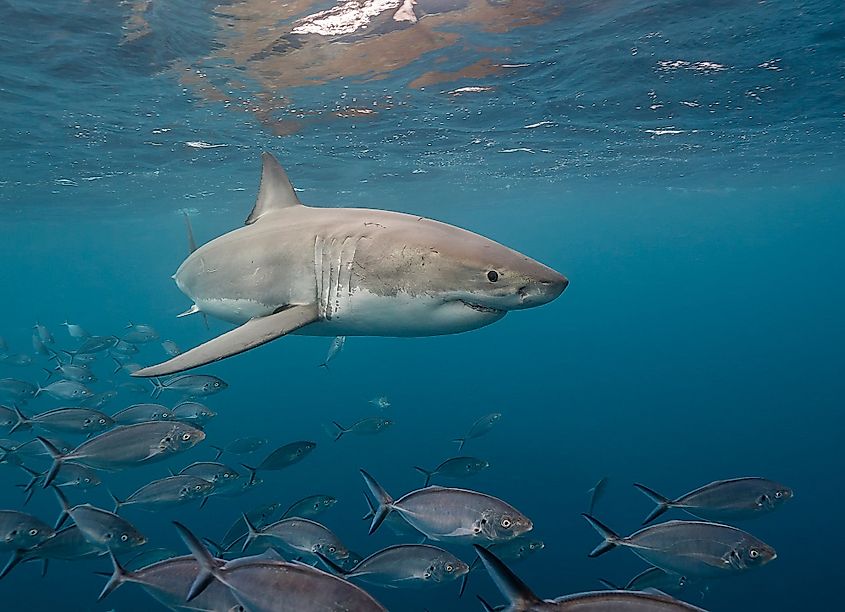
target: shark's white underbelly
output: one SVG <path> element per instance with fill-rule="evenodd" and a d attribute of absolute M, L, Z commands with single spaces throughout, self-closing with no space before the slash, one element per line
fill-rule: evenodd
<path fill-rule="evenodd" d="M 349 294 L 335 301 L 330 309 L 322 308 L 321 319 L 294 332 L 299 335 L 320 336 L 377 336 L 412 337 L 451 334 L 479 328 L 497 321 L 505 315 L 504 311 L 481 312 L 471 308 L 459 301 L 448 301 L 425 295 L 412 295 L 400 292 L 393 296 L 378 295 L 362 288 L 356 288 Z M 264 304 L 251 299 L 215 298 L 201 299 L 197 298 L 196 302 L 200 310 L 212 316 L 238 324 L 242 324 L 251 318 L 266 316 L 273 313 L 277 306 Z"/>

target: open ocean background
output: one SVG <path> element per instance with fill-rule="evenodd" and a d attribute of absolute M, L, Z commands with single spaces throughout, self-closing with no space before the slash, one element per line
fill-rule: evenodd
<path fill-rule="evenodd" d="M 209 446 L 245 436 L 265 436 L 273 447 L 295 440 L 316 440 L 318 448 L 301 463 L 272 474 L 247 495 L 153 513 L 129 507 L 123 513 L 157 545 L 184 551 L 170 520 L 181 520 L 199 534 L 218 539 L 241 512 L 270 500 L 287 504 L 314 493 L 334 494 L 340 502 L 319 519 L 363 556 L 396 541 L 386 529 L 368 537 L 359 467 L 369 470 L 394 497 L 423 485 L 413 466 L 433 467 L 457 451 L 453 440 L 485 413 L 502 412 L 501 424 L 464 448 L 492 465 L 469 481 L 440 481 L 497 495 L 531 517 L 546 549 L 511 567 L 542 597 L 596 589 L 600 577 L 623 583 L 646 566 L 626 549 L 587 559 L 600 537 L 581 519 L 596 480 L 610 477 L 595 514 L 622 535 L 635 531 L 653 504 L 630 485 L 639 481 L 671 497 L 722 477 L 765 476 L 794 488 L 796 497 L 775 513 L 739 525 L 778 549 L 776 562 L 711 586 L 691 601 L 712 611 L 840 609 L 842 554 L 845 304 L 845 9 L 840 1 L 615 1 L 550 3 L 545 20 L 504 31 L 486 32 L 482 23 L 457 23 L 461 44 L 430 52 L 386 74 L 326 78 L 326 82 L 274 92 L 289 103 L 259 115 L 263 86 L 247 64 L 222 56 L 220 16 L 242 3 L 0 0 L 0 334 L 15 351 L 29 353 L 32 324 L 47 324 L 62 348 L 74 346 L 59 323 L 70 320 L 97 334 L 120 334 L 127 321 L 148 323 L 186 349 L 230 328 L 215 320 L 208 332 L 198 317 L 174 318 L 191 304 L 169 277 L 188 253 L 181 211 L 188 211 L 200 244 L 241 225 L 255 201 L 263 149 L 276 154 L 306 204 L 381 208 L 417 213 L 485 234 L 562 272 L 572 283 L 558 300 L 465 335 L 413 339 L 349 338 L 341 355 L 321 369 L 330 339 L 292 336 L 205 369 L 231 385 L 205 402 L 218 413 L 199 447 L 166 463 L 103 476 L 109 489 L 121 497 L 174 468 L 215 456 Z M 0 582 L 0 610 L 153 610 L 154 601 L 130 584 L 96 604 L 109 562 L 97 558 L 76 563 L 54 561 L 44 579 L 38 563 L 22 564 Z M 368 588 L 390 610 L 477 610 L 476 594 L 504 603 L 483 571 L 476 571 L 460 601 L 455 584 L 424 592 Z M 41 491 L 23 508 L 22 471 L 0 464 L 0 508 L 27 510 L 51 524 L 60 509 L 51 493 Z M 330 439 L 324 426 L 381 414 L 397 422 L 378 436 Z M 483 58 L 515 67 L 475 78 L 463 76 L 421 87 L 410 83 L 430 69 L 450 74 Z M 0 366 L 0 376 L 43 382 L 43 357 L 27 367 Z M 128 41 L 127 23 L 140 6 L 149 30 Z M 69 497 L 112 509 L 104 487 Z M 112 362 L 101 358 L 95 392 L 110 388 Z M 155 342 L 134 360 L 149 365 L 166 357 Z M 116 411 L 147 396 L 121 393 L 104 411 Z M 61 404 L 41 396 L 22 408 L 29 414 Z M 290 114 L 305 118 L 285 135 L 272 128 Z M 211 96 L 184 74 L 200 74 L 224 96 Z M 381 395 L 390 399 L 383 411 L 368 402 Z M 452 550 L 470 563 L 471 549 Z M 491 89 L 455 94 L 462 86 Z M 275 3 L 253 2 L 267 12 Z"/>

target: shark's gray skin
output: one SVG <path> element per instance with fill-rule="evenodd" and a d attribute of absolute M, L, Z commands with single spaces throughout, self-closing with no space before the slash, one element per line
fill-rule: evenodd
<path fill-rule="evenodd" d="M 201 312 L 241 326 L 160 364 L 138 370 L 132 376 L 150 377 L 176 373 L 238 354 L 289 333 L 319 336 L 427 336 L 457 333 L 482 327 L 501 319 L 508 311 L 539 306 L 558 298 L 569 281 L 554 270 L 482 236 L 454 226 L 413 215 L 375 209 L 315 208 L 301 205 L 285 173 L 273 156 L 264 152 L 262 177 L 257 201 L 243 228 L 236 229 L 194 250 L 173 276 L 179 289 L 195 302 L 188 313 Z"/>

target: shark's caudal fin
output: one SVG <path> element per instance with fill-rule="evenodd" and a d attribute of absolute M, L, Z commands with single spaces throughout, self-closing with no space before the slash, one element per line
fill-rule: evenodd
<path fill-rule="evenodd" d="M 360 470 L 366 484 L 376 503 L 376 506 L 373 515 L 373 519 L 369 531 L 370 535 L 375 532 L 389 514 L 393 508 L 393 500 L 390 496 L 372 476 L 364 470 Z"/>
<path fill-rule="evenodd" d="M 268 316 L 252 319 L 240 326 L 199 346 L 180 354 L 165 362 L 136 371 L 131 375 L 137 377 L 151 377 L 172 374 L 224 359 L 259 346 L 315 321 L 319 318 L 317 304 L 287 306 Z"/>
<path fill-rule="evenodd" d="M 644 525 L 649 523 L 667 511 L 672 505 L 672 501 L 653 490 L 641 484 L 635 483 L 634 486 L 636 488 L 658 504 L 645 519 L 642 524 Z"/>
<path fill-rule="evenodd" d="M 481 559 L 494 583 L 497 587 L 508 600 L 512 609 L 527 609 L 534 605 L 542 602 L 519 577 L 518 577 L 500 560 L 493 553 L 478 545 L 473 545 L 476 552 Z"/>
<path fill-rule="evenodd" d="M 294 206 L 302 206 L 284 170 L 272 154 L 265 151 L 262 155 L 263 167 L 259 191 L 255 206 L 246 220 L 245 225 L 253 224 L 263 216 L 273 211 Z"/>

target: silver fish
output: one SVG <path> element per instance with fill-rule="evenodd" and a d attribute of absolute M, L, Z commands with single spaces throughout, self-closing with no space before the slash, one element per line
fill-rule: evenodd
<path fill-rule="evenodd" d="M 122 340 L 127 343 L 140 344 L 151 342 L 156 340 L 160 337 L 158 333 L 151 325 L 130 323 L 127 327 L 128 331 L 123 335 Z"/>
<path fill-rule="evenodd" d="M 124 358 L 130 357 L 139 353 L 139 348 L 134 344 L 123 339 L 120 339 L 110 350 L 113 355 L 118 355 Z"/>
<path fill-rule="evenodd" d="M 286 511 L 282 514 L 282 518 L 298 517 L 305 518 L 316 516 L 321 514 L 335 505 L 338 500 L 330 495 L 312 495 L 291 504 Z"/>
<path fill-rule="evenodd" d="M 611 590 L 630 590 L 639 591 L 643 590 L 654 589 L 674 595 L 689 592 L 697 583 L 684 576 L 668 572 L 656 567 L 651 567 L 631 578 L 624 587 L 620 587 L 602 579 L 600 582 Z"/>
<path fill-rule="evenodd" d="M 244 552 L 255 542 L 269 539 L 279 543 L 283 548 L 315 561 L 319 560 L 318 553 L 333 561 L 338 562 L 348 557 L 349 551 L 335 534 L 325 526 L 315 521 L 297 517 L 282 519 L 259 529 L 244 517 L 248 532 L 243 545 Z"/>
<path fill-rule="evenodd" d="M 80 406 L 96 409 L 102 408 L 113 400 L 118 395 L 117 391 L 111 390 L 98 393 L 80 402 Z"/>
<path fill-rule="evenodd" d="M 734 574 L 765 565 L 777 557 L 773 548 L 748 533 L 730 526 L 700 521 L 671 521 L 646 527 L 627 537 L 621 537 L 593 517 L 585 514 L 585 518 L 604 539 L 589 555 L 596 557 L 618 546 L 626 547 L 651 565 L 672 573 L 687 576 L 710 578 Z"/>
<path fill-rule="evenodd" d="M 346 433 L 353 433 L 359 435 L 365 435 L 376 434 L 386 429 L 394 424 L 393 420 L 380 417 L 367 417 L 356 422 L 347 428 L 334 421 L 333 423 L 337 430 L 334 440 L 337 441 Z"/>
<path fill-rule="evenodd" d="M 52 528 L 34 516 L 21 512 L 10 510 L 0 510 L 0 550 L 28 549 L 54 536 L 55 532 Z"/>
<path fill-rule="evenodd" d="M 215 462 L 225 452 L 238 455 L 252 454 L 268 444 L 269 440 L 265 438 L 253 437 L 240 438 L 233 441 L 223 447 L 212 446 L 217 452 Z"/>
<path fill-rule="evenodd" d="M 245 608 L 251 612 L 385 612 L 385 608 L 359 587 L 337 577 L 301 563 L 289 563 L 282 561 L 237 559 L 221 566 L 196 537 L 181 524 L 176 523 L 177 529 L 202 568 L 188 593 L 188 601 L 194 600 L 208 585 L 220 582 L 230 589 Z"/>
<path fill-rule="evenodd" d="M 224 390 L 228 387 L 227 383 L 218 377 L 207 375 L 181 375 L 164 380 L 153 378 L 151 381 L 154 387 L 153 394 L 153 398 L 157 398 L 163 391 L 169 391 L 190 397 L 199 397 L 206 396 L 217 393 Z"/>
<path fill-rule="evenodd" d="M 34 396 L 35 398 L 42 392 L 46 393 L 56 399 L 63 400 L 82 400 L 90 397 L 94 395 L 92 391 L 80 382 L 65 379 L 61 379 L 44 387 L 38 386 Z"/>
<path fill-rule="evenodd" d="M 753 518 L 773 511 L 793 496 L 793 490 L 774 481 L 757 477 L 746 477 L 712 482 L 672 500 L 640 484 L 633 485 L 659 505 L 648 515 L 642 524 L 647 524 L 671 508 L 679 508 L 694 516 L 712 521 L 739 520 Z"/>
<path fill-rule="evenodd" d="M 346 336 L 336 336 L 332 341 L 329 347 L 326 357 L 321 365 L 319 366 L 327 369 L 329 362 L 333 359 L 342 351 L 346 341 Z"/>
<path fill-rule="evenodd" d="M 47 344 L 54 344 L 55 341 L 53 336 L 47 328 L 47 327 L 39 323 L 36 323 L 33 328 L 35 333 L 42 343 Z"/>
<path fill-rule="evenodd" d="M 53 489 L 62 507 L 62 512 L 56 524 L 60 526 L 69 516 L 81 531 L 86 540 L 103 551 L 122 552 L 145 544 L 147 540 L 132 524 L 115 514 L 88 504 L 83 504 L 71 507 L 63 493 L 58 489 Z"/>
<path fill-rule="evenodd" d="M 175 342 L 171 340 L 166 340 L 161 343 L 162 348 L 167 355 L 173 357 L 181 353 L 181 350 Z"/>
<path fill-rule="evenodd" d="M 204 499 L 214 489 L 214 484 L 197 476 L 185 474 L 180 474 L 153 481 L 143 486 L 134 492 L 125 499 L 121 500 L 112 494 L 115 505 L 114 513 L 118 512 L 120 508 L 130 505 L 137 505 L 150 510 L 166 505 L 178 505 L 190 502 L 197 499 Z"/>
<path fill-rule="evenodd" d="M 120 341 L 116 336 L 89 336 L 82 342 L 78 348 L 72 351 L 63 351 L 72 357 L 71 361 L 76 355 L 89 354 L 93 354 L 105 351 L 111 349 Z"/>
<path fill-rule="evenodd" d="M 398 513 L 392 512 L 387 515 L 382 524 L 397 536 L 403 540 L 417 540 L 421 538 L 426 538 L 426 536 L 412 526 Z M 364 497 L 367 503 L 369 510 L 367 514 L 362 517 L 362 520 L 371 520 L 375 515 L 376 509 L 376 505 L 370 497 L 369 493 L 365 492 Z"/>
<path fill-rule="evenodd" d="M 385 409 L 391 406 L 390 402 L 386 396 L 380 396 L 370 400 L 369 403 L 381 409 Z"/>
<path fill-rule="evenodd" d="M 38 438 L 53 458 L 53 464 L 45 479 L 45 487 L 51 483 L 55 473 L 64 462 L 75 462 L 95 469 L 116 470 L 165 459 L 175 454 L 188 450 L 205 438 L 205 434 L 200 430 L 182 422 L 149 422 L 117 427 L 88 440 L 69 452 L 63 454 L 44 438 Z"/>
<path fill-rule="evenodd" d="M 37 559 L 41 559 L 43 563 L 42 575 L 46 575 L 49 560 L 70 560 L 74 561 L 103 555 L 104 551 L 98 546 L 93 544 L 86 539 L 79 527 L 73 525 L 55 532 L 54 536 L 31 548 L 24 550 L 18 548 L 0 573 L 0 579 L 4 577 L 17 565 L 21 562 Z"/>
<path fill-rule="evenodd" d="M 253 525 L 255 529 L 260 529 L 272 522 L 272 518 L 282 506 L 278 501 L 273 503 L 261 505 L 240 516 L 227 531 L 222 541 L 223 547 L 227 549 L 234 543 L 241 540 L 248 532 L 244 517 L 245 515 Z"/>
<path fill-rule="evenodd" d="M 201 426 L 206 424 L 218 414 L 203 404 L 191 401 L 187 401 L 174 406 L 172 410 L 173 419 L 195 424 Z"/>
<path fill-rule="evenodd" d="M 113 427 L 115 423 L 108 415 L 90 408 L 62 407 L 35 415 L 27 418 L 19 409 L 15 409 L 18 420 L 11 430 L 12 432 L 22 427 L 26 428 L 33 427 L 52 432 L 60 432 L 80 434 L 97 434 Z"/>
<path fill-rule="evenodd" d="M 480 437 L 486 434 L 498 423 L 502 416 L 502 413 L 491 413 L 480 418 L 473 423 L 467 432 L 463 437 L 454 439 L 453 441 L 459 443 L 458 451 L 461 451 L 466 441 Z"/>
<path fill-rule="evenodd" d="M 395 501 L 366 471 L 360 470 L 377 506 L 369 532 L 373 533 L 390 512 L 398 512 L 409 524 L 432 540 L 467 542 L 482 541 L 491 542 L 508 540 L 528 532 L 534 527 L 532 521 L 513 507 L 498 498 L 470 490 L 432 486 L 412 491 Z"/>
<path fill-rule="evenodd" d="M 435 546 L 423 544 L 402 544 L 388 547 L 375 553 L 364 559 L 347 571 L 333 563 L 330 567 L 348 579 L 356 578 L 369 583 L 383 586 L 409 588 L 428 586 L 456 580 L 469 572 L 468 565 L 447 551 Z"/>
<path fill-rule="evenodd" d="M 102 482 L 95 471 L 82 465 L 67 463 L 60 468 L 52 484 L 57 487 L 69 488 L 71 487 L 86 490 L 91 487 L 99 486 Z M 25 503 L 29 501 L 36 485 L 44 480 L 46 473 L 40 473 L 31 469 L 24 465 L 19 465 L 20 468 L 25 471 L 31 476 L 31 481 L 23 488 L 27 496 Z"/>
<path fill-rule="evenodd" d="M 477 474 L 490 466 L 486 460 L 468 456 L 461 456 L 448 459 L 444 461 L 435 468 L 429 471 L 417 466 L 414 469 L 425 475 L 425 482 L 423 486 L 428 486 L 433 477 L 438 476 L 453 478 L 463 478 Z"/>
<path fill-rule="evenodd" d="M 145 403 L 134 404 L 112 415 L 113 420 L 120 425 L 127 425 L 153 421 L 167 421 L 172 420 L 173 416 L 171 411 L 161 404 Z"/>
<path fill-rule="evenodd" d="M 49 357 L 52 353 L 46 344 L 42 341 L 37 333 L 33 333 L 32 338 L 32 345 L 33 351 L 36 355 L 47 356 Z"/>
<path fill-rule="evenodd" d="M 90 335 L 82 326 L 65 321 L 62 325 L 66 327 L 68 334 L 73 338 L 78 339 L 84 339 L 89 337 Z"/>
<path fill-rule="evenodd" d="M 9 407 L 4 405 L 0 405 L 0 427 L 10 428 L 16 424 L 19 420 L 16 407 Z"/>
<path fill-rule="evenodd" d="M 118 389 L 131 393 L 140 394 L 145 394 L 147 391 L 147 387 L 142 384 L 129 381 L 118 384 Z"/>
<path fill-rule="evenodd" d="M 33 360 L 31 356 L 23 353 L 8 353 L 10 354 L 0 355 L 0 363 L 7 365 L 20 367 L 24 367 L 32 364 Z"/>
<path fill-rule="evenodd" d="M 154 599 L 169 609 L 182 611 L 193 610 L 208 612 L 236 612 L 242 609 L 234 595 L 222 583 L 214 582 L 188 604 L 184 599 L 201 568 L 193 556 L 180 556 L 157 560 L 143 566 L 137 566 L 133 560 L 127 563 L 127 569 L 120 565 L 114 555 L 110 555 L 114 569 L 109 581 L 97 600 L 102 600 L 117 588 L 126 583 L 137 584 Z"/>
<path fill-rule="evenodd" d="M 607 485 L 608 477 L 602 477 L 588 492 L 590 495 L 590 499 L 589 508 L 587 514 L 593 515 L 596 504 L 603 495 Z"/>
<path fill-rule="evenodd" d="M 28 382 L 12 378 L 0 379 L 0 396 L 15 401 L 25 401 L 34 398 L 38 392 L 38 387 Z"/>
<path fill-rule="evenodd" d="M 88 365 L 79 363 L 75 364 L 63 364 L 59 362 L 54 370 L 60 372 L 64 378 L 82 383 L 96 382 L 97 378 Z M 48 370 L 48 375 L 51 374 Z"/>
<path fill-rule="evenodd" d="M 282 446 L 276 449 L 267 456 L 257 467 L 251 469 L 268 471 L 275 470 L 280 470 L 296 463 L 302 460 L 316 448 L 316 443 L 311 441 L 297 441 Z"/>
<path fill-rule="evenodd" d="M 223 464 L 214 462 L 196 462 L 184 468 L 178 473 L 181 475 L 187 475 L 200 478 L 212 484 L 212 489 L 206 493 L 206 496 L 230 493 L 234 489 L 242 486 L 239 480 L 241 476 L 237 471 Z"/>
<path fill-rule="evenodd" d="M 501 608 L 495 608 L 507 612 L 529 612 L 562 611 L 570 610 L 580 612 L 679 612 L 688 611 L 704 612 L 699 608 L 672 598 L 664 593 L 648 593 L 632 591 L 607 591 L 591 592 L 562 596 L 552 600 L 542 600 L 500 560 L 492 553 L 480 546 L 474 545 L 475 549 L 497 588 L 508 598 L 508 604 Z M 487 611 L 494 609 L 482 599 L 482 603 Z"/>

